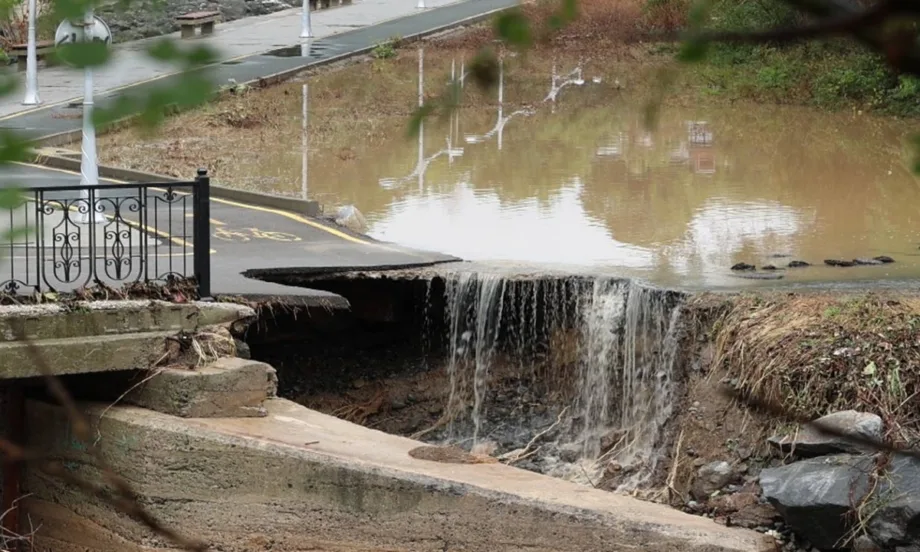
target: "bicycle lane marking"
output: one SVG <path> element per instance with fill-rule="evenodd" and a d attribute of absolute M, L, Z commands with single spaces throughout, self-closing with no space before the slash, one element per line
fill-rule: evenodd
<path fill-rule="evenodd" d="M 376 248 L 385 251 L 406 255 L 416 255 L 414 251 L 404 249 L 400 247 L 362 239 L 294 213 L 271 208 L 241 203 L 221 198 L 211 197 L 211 201 L 217 203 L 233 207 L 270 214 L 292 220 L 355 244 Z M 15 162 L 17 164 L 41 170 L 49 170 L 79 176 L 79 172 L 27 163 Z M 139 183 L 110 178 L 102 178 L 103 181 L 119 184 L 137 184 Z M 176 190 L 177 194 L 190 195 L 187 193 Z M 162 191 L 162 188 L 154 188 Z"/>
<path fill-rule="evenodd" d="M 246 204 L 215 197 L 210 197 L 212 202 L 253 211 L 262 212 L 289 219 L 322 231 L 347 241 L 361 245 L 373 246 L 386 250 L 398 252 L 404 252 L 398 249 L 392 249 L 381 244 L 361 239 L 294 213 L 271 208 Z M 20 162 L 14 162 L 16 164 L 40 170 L 48 170 L 73 175 L 81 175 L 78 172 L 59 168 Z M 119 184 L 137 184 L 139 183 L 110 178 L 102 178 L 99 180 Z M 176 190 L 178 194 L 188 195 L 188 193 Z"/>

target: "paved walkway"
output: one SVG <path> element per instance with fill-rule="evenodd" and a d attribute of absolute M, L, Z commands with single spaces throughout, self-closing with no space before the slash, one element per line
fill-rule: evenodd
<path fill-rule="evenodd" d="M 427 6 L 443 6 L 422 11 L 415 8 L 416 0 L 357 0 L 353 5 L 315 12 L 312 17 L 315 39 L 310 42 L 310 54 L 304 57 L 300 45 L 300 10 L 296 9 L 219 24 L 213 37 L 186 42 L 192 44 L 209 43 L 221 53 L 224 60 L 212 67 L 215 83 L 244 82 L 303 68 L 316 63 L 366 50 L 394 36 L 408 37 L 446 28 L 459 22 L 517 4 L 517 0 L 471 0 L 453 3 L 448 0 L 426 0 Z M 32 108 L 22 106 L 18 97 L 4 97 L 0 105 L 0 128 L 16 129 L 34 139 L 79 129 L 81 108 L 74 104 L 82 98 L 82 73 L 65 67 L 39 69 L 39 89 L 44 105 Z M 111 63 L 97 72 L 95 78 L 97 106 L 107 106 L 120 94 L 138 92 L 164 86 L 181 86 L 181 80 L 175 74 L 175 68 L 155 62 L 144 53 L 152 39 L 116 45 Z"/>

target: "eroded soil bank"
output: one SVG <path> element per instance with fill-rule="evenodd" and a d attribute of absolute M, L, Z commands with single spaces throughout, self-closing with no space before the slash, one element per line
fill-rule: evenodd
<path fill-rule="evenodd" d="M 767 444 L 768 436 L 795 433 L 800 423 L 833 412 L 852 410 L 877 415 L 884 421 L 884 443 L 899 447 L 913 445 L 920 431 L 918 390 L 920 300 L 914 294 L 894 292 L 710 294 L 669 294 L 620 280 L 568 277 L 534 279 L 457 273 L 326 277 L 307 284 L 345 295 L 355 307 L 351 314 L 308 318 L 282 314 L 264 318 L 247 336 L 254 357 L 278 367 L 281 394 L 309 407 L 386 432 L 454 446 L 474 454 L 603 489 L 622 492 L 777 536 L 788 550 L 811 550 L 811 545 L 769 502 L 760 486 L 761 470 L 789 465 L 797 456 Z M 873 499 L 865 495 L 851 505 L 864 514 L 859 523 L 847 522 L 845 549 L 870 526 L 862 507 Z"/>

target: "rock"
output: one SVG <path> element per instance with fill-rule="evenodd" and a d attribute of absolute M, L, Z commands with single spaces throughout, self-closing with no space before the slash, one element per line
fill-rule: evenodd
<path fill-rule="evenodd" d="M 859 258 L 853 260 L 854 265 L 879 265 L 884 264 L 880 261 L 875 259 Z"/>
<path fill-rule="evenodd" d="M 758 503 L 744 506 L 731 516 L 733 524 L 744 528 L 751 529 L 772 524 L 779 514 L 771 504 L 758 502 Z"/>
<path fill-rule="evenodd" d="M 854 456 L 845 454 L 805 460 L 777 468 L 763 469 L 760 478 L 763 495 L 783 517 L 786 523 L 797 533 L 822 550 L 839 548 L 846 538 L 851 528 L 852 517 L 847 515 L 852 510 L 852 504 L 857 503 L 865 496 L 869 488 L 869 476 L 874 466 L 874 456 Z"/>
<path fill-rule="evenodd" d="M 748 271 L 755 270 L 755 266 L 744 262 L 739 262 L 732 266 L 730 270 L 737 271 Z"/>
<path fill-rule="evenodd" d="M 884 264 L 888 264 L 893 263 L 895 262 L 893 258 L 892 258 L 888 256 L 881 255 L 883 256 L 877 256 L 873 258 L 873 260 L 878 261 Z"/>
<path fill-rule="evenodd" d="M 831 259 L 827 259 L 823 261 L 826 265 L 840 267 L 850 267 L 854 266 L 853 261 L 845 260 Z"/>
<path fill-rule="evenodd" d="M 807 267 L 811 265 L 807 262 L 799 260 L 794 260 L 787 264 L 788 269 L 789 268 L 798 268 Z"/>
<path fill-rule="evenodd" d="M 697 501 L 706 501 L 713 493 L 722 489 L 737 477 L 728 461 L 717 461 L 711 462 L 700 467 L 691 487 L 691 494 Z"/>
<path fill-rule="evenodd" d="M 803 426 L 797 434 L 788 436 L 773 436 L 767 441 L 785 453 L 793 453 L 800 457 L 811 457 L 842 452 L 870 453 L 875 451 L 873 447 L 847 439 L 845 435 L 852 435 L 879 442 L 882 437 L 883 423 L 880 417 L 874 414 L 857 412 L 853 409 L 830 414 Z M 844 435 L 827 434 L 814 424 L 835 429 Z"/>
<path fill-rule="evenodd" d="M 770 265 L 766 265 L 761 267 L 762 270 L 773 271 L 777 270 L 779 269 L 775 266 L 771 264 Z"/>
<path fill-rule="evenodd" d="M 364 379 L 360 378 L 356 379 L 352 382 L 352 387 L 357 390 L 363 388 L 366 384 L 367 383 Z"/>
<path fill-rule="evenodd" d="M 339 208 L 336 213 L 334 220 L 336 224 L 357 233 L 363 233 L 367 231 L 368 227 L 366 219 L 360 211 L 353 205 L 347 205 Z"/>
<path fill-rule="evenodd" d="M 878 509 L 868 523 L 868 532 L 874 541 L 884 548 L 911 546 L 920 547 L 920 459 L 899 454 L 893 457 L 888 467 L 887 473 L 879 480 L 881 484 L 872 506 Z"/>
<path fill-rule="evenodd" d="M 865 535 L 861 535 L 855 539 L 851 547 L 851 552 L 882 552 L 882 548 L 869 537 Z"/>
<path fill-rule="evenodd" d="M 758 280 L 779 280 L 784 278 L 783 274 L 775 272 L 744 272 L 736 275 L 736 277 L 745 279 Z"/>

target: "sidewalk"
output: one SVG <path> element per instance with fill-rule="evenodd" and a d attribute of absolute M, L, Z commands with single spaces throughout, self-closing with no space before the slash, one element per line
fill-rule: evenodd
<path fill-rule="evenodd" d="M 218 50 L 222 64 L 218 66 L 217 83 L 225 83 L 231 78 L 241 82 L 321 61 L 325 57 L 333 57 L 370 47 L 392 36 L 409 36 L 430 31 L 462 20 L 516 4 L 516 0 L 468 0 L 462 3 L 451 0 L 425 0 L 428 10 L 416 9 L 417 0 L 355 0 L 354 4 L 333 9 L 315 11 L 311 15 L 316 53 L 308 58 L 290 57 L 292 53 L 280 52 L 272 56 L 259 56 L 255 59 L 246 59 L 250 56 L 300 44 L 301 16 L 300 8 L 218 24 L 212 37 L 181 41 L 185 45 L 207 44 Z M 166 79 L 160 79 L 177 71 L 174 66 L 157 62 L 144 53 L 159 37 L 115 45 L 111 62 L 94 74 L 97 103 L 103 104 L 107 93 L 159 79 L 157 83 L 166 84 Z M 17 121 L 18 115 L 27 116 L 33 113 L 43 113 L 47 119 L 55 107 L 64 107 L 71 101 L 82 98 L 83 88 L 83 72 L 60 66 L 38 69 L 39 93 L 43 103 L 39 108 L 21 105 L 21 93 L 4 97 L 0 103 L 0 127 L 42 132 L 33 124 Z M 79 117 L 64 125 L 46 125 L 51 134 L 79 127 Z M 71 108 L 66 116 L 73 117 L 75 109 Z M 170 37 L 178 40 L 179 34 L 174 32 Z M 256 61 L 260 67 L 249 67 Z"/>

